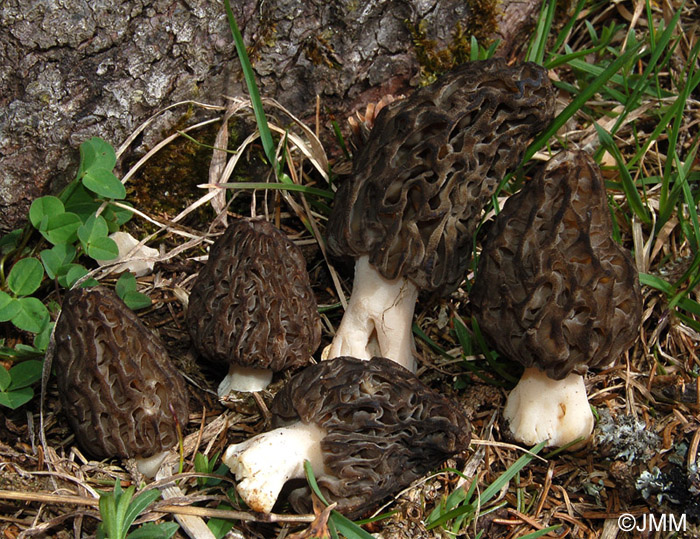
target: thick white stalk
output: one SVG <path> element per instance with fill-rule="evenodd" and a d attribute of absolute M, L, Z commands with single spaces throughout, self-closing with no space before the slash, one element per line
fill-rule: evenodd
<path fill-rule="evenodd" d="M 343 356 L 350 356 L 362 359 L 370 359 L 375 356 L 382 356 L 397 362 L 411 371 L 416 372 L 415 347 L 412 331 L 413 315 L 419 291 L 413 282 L 404 278 L 392 280 L 385 279 L 369 262 L 369 256 L 361 256 L 356 262 L 352 293 L 345 313 L 331 345 L 324 351 L 323 360 Z"/>
<path fill-rule="evenodd" d="M 254 392 L 263 390 L 270 384 L 273 374 L 272 370 L 264 369 L 258 369 L 243 367 L 232 365 L 228 373 L 218 386 L 217 392 L 220 398 L 227 396 L 231 391 L 248 392 Z"/>
<path fill-rule="evenodd" d="M 509 395 L 503 413 L 504 417 L 514 438 L 525 445 L 534 445 L 546 440 L 550 446 L 563 446 L 579 438 L 587 439 L 593 430 L 594 420 L 587 397 L 583 376 L 572 373 L 563 380 L 555 380 L 550 378 L 541 370 L 534 368 L 526 368 L 519 382 Z"/>
<path fill-rule="evenodd" d="M 316 478 L 324 473 L 323 458 L 320 443 L 326 432 L 318 426 L 299 422 L 289 426 L 276 429 L 256 436 L 244 442 L 229 446 L 221 460 L 227 465 L 238 481 L 236 488 L 241 497 L 252 510 L 267 513 L 271 511 L 284 484 L 291 479 L 304 479 L 304 461 L 309 459 Z"/>

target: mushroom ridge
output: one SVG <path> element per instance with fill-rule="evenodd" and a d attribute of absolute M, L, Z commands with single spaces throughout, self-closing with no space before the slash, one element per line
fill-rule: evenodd
<path fill-rule="evenodd" d="M 55 331 L 56 346 L 54 360 L 60 397 L 65 413 L 82 449 L 95 458 L 145 458 L 169 449 L 178 443 L 177 423 L 183 428 L 188 422 L 188 394 L 183 378 L 172 364 L 160 339 L 143 324 L 135 313 L 110 289 L 101 287 L 77 288 L 66 293 Z"/>
<path fill-rule="evenodd" d="M 569 374 L 607 365 L 621 355 L 637 337 L 641 318 L 641 294 L 637 270 L 631 256 L 612 239 L 612 224 L 603 182 L 598 166 L 584 151 L 569 151 L 556 154 L 529 184 L 508 199 L 492 225 L 484 244 L 470 298 L 479 325 L 500 352 L 528 367 L 535 366 L 545 371 L 550 378 L 561 380 Z"/>
<path fill-rule="evenodd" d="M 264 220 L 239 218 L 233 222 L 211 248 L 208 262 L 200 272 L 191 292 L 186 320 L 193 343 L 200 353 L 214 363 L 228 366 L 276 371 L 306 365 L 320 342 L 321 332 L 320 319 L 306 268 L 306 262 L 299 248 L 272 224 Z"/>
<path fill-rule="evenodd" d="M 467 63 L 404 99 L 387 104 L 378 115 L 367 142 L 354 160 L 352 177 L 342 183 L 336 195 L 327 230 L 329 251 L 339 257 L 369 255 L 371 265 L 386 279 L 409 278 L 422 290 L 450 292 L 460 284 L 471 253 L 473 234 L 485 205 L 503 177 L 517 165 L 530 138 L 546 126 L 553 116 L 554 92 L 545 69 L 533 63 L 509 67 L 501 58 Z"/>
<path fill-rule="evenodd" d="M 374 503 L 402 489 L 454 454 L 467 448 L 470 441 L 470 426 L 462 411 L 450 400 L 425 386 L 411 372 L 389 359 L 376 357 L 368 361 L 347 357 L 341 357 L 308 367 L 293 377 L 276 396 L 270 408 L 273 415 L 273 427 L 281 427 L 299 422 L 315 424 L 326 433 L 320 443 L 325 471 L 316 477 L 320 488 L 329 501 L 338 501 L 338 510 L 349 516 L 358 514 Z M 290 501 L 297 511 L 306 511 L 309 498 L 308 487 L 291 492 Z"/>
<path fill-rule="evenodd" d="M 484 244 L 470 297 L 474 314 L 484 334 L 499 352 L 523 364 L 526 368 L 517 385 L 509 394 L 503 414 L 513 438 L 528 445 L 548 440 L 549 445 L 560 446 L 590 437 L 594 423 L 582 374 L 590 367 L 600 367 L 615 361 L 636 339 L 640 325 L 642 300 L 637 272 L 631 256 L 612 239 L 612 224 L 601 174 L 595 162 L 585 152 L 563 151 L 554 156 L 532 180 L 508 200 L 492 224 Z"/>

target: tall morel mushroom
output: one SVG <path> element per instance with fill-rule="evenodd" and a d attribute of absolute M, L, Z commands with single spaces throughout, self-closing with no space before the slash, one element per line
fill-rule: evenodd
<path fill-rule="evenodd" d="M 135 458 L 142 473 L 152 477 L 168 451 L 178 444 L 178 429 L 184 429 L 188 419 L 188 392 L 183 378 L 172 364 L 160 339 L 144 325 L 111 289 L 97 287 L 88 289 L 78 288 L 66 293 L 55 331 L 56 345 L 54 359 L 58 388 L 63 407 L 81 449 L 97 458 Z"/>
<path fill-rule="evenodd" d="M 290 479 L 304 477 L 303 463 L 306 458 L 310 461 L 321 491 L 330 502 L 338 502 L 337 509 L 352 518 L 388 496 L 399 491 L 454 454 L 467 448 L 470 441 L 469 424 L 463 413 L 453 402 L 423 385 L 414 374 L 385 357 L 368 360 L 340 357 L 308 367 L 293 377 L 276 396 L 270 408 L 275 429 L 228 448 L 223 459 L 239 481 L 236 489 L 253 511 L 270 512 L 285 482 Z M 299 511 L 308 511 L 309 492 L 305 487 L 291 492 L 290 503 Z"/>
<path fill-rule="evenodd" d="M 468 63 L 403 99 L 386 105 L 378 115 L 361 152 L 355 157 L 352 177 L 341 185 L 336 195 L 327 231 L 329 249 L 335 256 L 356 258 L 353 291 L 345 314 L 327 356 L 349 355 L 365 359 L 377 355 L 390 358 L 415 371 L 415 352 L 411 330 L 413 312 L 419 291 L 448 292 L 456 288 L 463 278 L 472 248 L 472 237 L 485 205 L 504 176 L 518 164 L 529 140 L 549 122 L 553 115 L 554 93 L 545 69 L 531 62 L 509 68 L 501 58 Z"/>
<path fill-rule="evenodd" d="M 630 255 L 611 238 L 612 227 L 604 185 L 597 165 L 584 151 L 570 151 L 556 154 L 532 181 L 507 200 L 501 212 L 492 224 L 484 244 L 470 298 L 479 325 L 498 351 L 527 367 L 520 381 L 509 397 L 503 414 L 514 437 L 523 443 L 534 444 L 546 440 L 552 445 L 560 446 L 591 434 L 594 419 L 588 403 L 582 374 L 588 369 L 610 364 L 629 348 L 638 334 L 641 317 L 641 297 L 638 274 Z"/>
<path fill-rule="evenodd" d="M 231 391 L 258 391 L 269 385 L 273 372 L 307 365 L 320 342 L 320 319 L 302 253 L 282 232 L 265 220 L 240 218 L 234 221 L 211 248 L 207 264 L 200 272 L 190 294 L 186 322 L 195 347 L 200 353 L 211 361 L 228 369 L 228 374 L 218 387 L 218 394 L 223 397 Z"/>

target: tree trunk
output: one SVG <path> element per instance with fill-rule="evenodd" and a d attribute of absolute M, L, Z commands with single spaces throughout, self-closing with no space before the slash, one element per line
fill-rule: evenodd
<path fill-rule="evenodd" d="M 76 171 L 79 143 L 96 135 L 117 146 L 156 111 L 184 99 L 223 105 L 225 96 L 246 94 L 222 2 L 198 0 L 127 0 L 120 2 L 77 0 L 3 0 L 0 19 L 0 234 L 23 224 L 30 201 L 68 181 Z M 322 121 L 331 114 L 340 119 L 386 93 L 402 93 L 418 83 L 421 52 L 439 53 L 459 41 L 459 31 L 489 32 L 503 41 L 498 54 L 510 56 L 524 42 L 523 29 L 531 24 L 541 0 L 528 0 L 497 6 L 495 26 L 484 17 L 499 0 L 362 0 L 348 1 L 236 0 L 232 6 L 248 46 L 262 95 L 275 98 L 297 115 L 308 119 L 314 116 L 316 94 L 322 98 Z M 135 151 L 143 152 L 184 116 L 184 108 L 165 112 L 145 131 Z"/>

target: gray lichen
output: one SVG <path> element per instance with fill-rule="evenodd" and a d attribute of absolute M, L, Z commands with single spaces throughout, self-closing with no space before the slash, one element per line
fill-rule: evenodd
<path fill-rule="evenodd" d="M 668 476 L 661 471 L 658 467 L 654 467 L 651 471 L 645 471 L 641 473 L 635 484 L 638 491 L 640 491 L 645 500 L 649 500 L 654 494 L 659 504 L 665 500 L 675 504 L 681 503 L 679 500 L 674 498 L 670 493 L 672 486 Z"/>
<path fill-rule="evenodd" d="M 660 437 L 655 433 L 649 430 L 644 422 L 631 415 L 619 415 L 613 418 L 607 409 L 601 410 L 595 437 L 596 445 L 601 448 L 602 453 L 615 460 L 626 460 L 627 464 L 632 464 L 635 460 L 646 462 L 657 452 L 660 441 Z"/>

